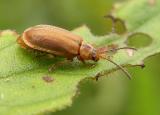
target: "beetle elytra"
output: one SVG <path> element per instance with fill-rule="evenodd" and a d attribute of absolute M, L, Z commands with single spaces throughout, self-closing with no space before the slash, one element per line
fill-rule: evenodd
<path fill-rule="evenodd" d="M 131 77 L 129 73 L 120 65 L 119 65 L 110 59 L 109 56 L 106 55 L 107 53 L 112 51 L 116 51 L 120 49 L 133 49 L 134 51 L 134 48 L 126 47 L 121 48 L 113 47 L 107 47 L 95 48 L 91 45 L 87 43 L 84 42 L 83 38 L 77 35 L 76 35 L 69 31 L 58 27 L 47 25 L 38 25 L 33 27 L 32 27 L 25 30 L 23 33 L 17 40 L 21 47 L 27 49 L 32 49 L 48 53 L 53 55 L 60 56 L 64 57 L 70 60 L 71 60 L 75 57 L 77 57 L 80 61 L 85 62 L 85 60 L 90 60 L 97 61 L 100 59 L 105 59 L 109 61 L 115 65 L 123 71 L 129 78 Z"/>

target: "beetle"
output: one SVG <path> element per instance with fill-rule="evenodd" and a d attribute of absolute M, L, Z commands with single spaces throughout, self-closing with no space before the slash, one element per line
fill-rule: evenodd
<path fill-rule="evenodd" d="M 120 65 L 116 63 L 110 59 L 110 56 L 107 56 L 108 51 L 109 52 L 113 52 L 122 49 L 133 49 L 135 48 L 126 47 L 118 48 L 114 46 L 110 47 L 105 47 L 95 48 L 90 44 L 86 43 L 83 39 L 83 38 L 65 29 L 59 27 L 48 25 L 36 25 L 38 26 L 31 27 L 25 30 L 20 37 L 18 37 L 17 41 L 19 45 L 23 48 L 28 49 L 33 49 L 39 51 L 44 52 L 57 56 L 61 56 L 67 58 L 68 60 L 72 60 L 75 57 L 79 58 L 77 59 L 84 63 L 86 59 L 87 60 L 92 60 L 96 62 L 100 59 L 105 59 L 109 61 L 115 65 L 119 68 L 130 78 L 131 78 L 131 75 Z"/>

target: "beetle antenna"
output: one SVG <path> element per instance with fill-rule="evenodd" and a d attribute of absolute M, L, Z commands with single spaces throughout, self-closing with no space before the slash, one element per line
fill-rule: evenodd
<path fill-rule="evenodd" d="M 100 53 L 110 52 L 114 52 L 122 49 L 126 49 L 137 50 L 136 48 L 130 47 L 126 47 L 114 48 L 110 47 L 112 48 L 103 47 L 101 48 L 99 48 L 98 51 Z"/>
<path fill-rule="evenodd" d="M 100 57 L 104 59 L 105 59 L 115 65 L 124 72 L 129 79 L 133 78 L 131 76 L 126 69 L 125 69 L 120 65 L 109 59 L 105 57 Z"/>
<path fill-rule="evenodd" d="M 119 47 L 121 48 L 116 48 L 110 49 L 107 51 L 105 52 L 116 51 L 123 49 L 126 49 L 137 50 L 136 48 L 130 47 Z"/>

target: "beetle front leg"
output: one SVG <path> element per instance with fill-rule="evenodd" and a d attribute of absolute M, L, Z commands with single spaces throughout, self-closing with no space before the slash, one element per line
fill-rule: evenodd
<path fill-rule="evenodd" d="M 96 66 L 95 62 L 94 64 L 92 63 L 93 64 L 89 63 L 86 63 L 84 59 L 83 61 L 82 57 L 81 59 L 80 56 L 77 56 L 77 57 L 86 67 L 90 68 L 94 68 Z"/>

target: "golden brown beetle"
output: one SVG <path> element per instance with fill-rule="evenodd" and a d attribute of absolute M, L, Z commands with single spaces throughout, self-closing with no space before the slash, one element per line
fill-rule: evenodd
<path fill-rule="evenodd" d="M 38 25 L 33 27 L 32 27 L 24 31 L 22 35 L 19 37 L 17 41 L 21 46 L 22 47 L 28 49 L 26 48 L 37 50 L 48 53 L 58 56 L 62 56 L 67 58 L 67 59 L 71 60 L 75 57 L 77 57 L 80 61 L 84 62 L 85 60 L 89 60 L 98 61 L 100 58 L 105 59 L 109 61 L 117 66 L 130 78 L 130 74 L 121 66 L 110 60 L 109 56 L 106 55 L 106 53 L 112 51 L 116 51 L 120 49 L 133 49 L 135 48 L 123 47 L 124 48 L 109 47 L 95 48 L 91 45 L 87 43 L 85 43 L 81 37 L 72 33 L 71 32 L 61 28 L 53 26 L 47 25 Z"/>

